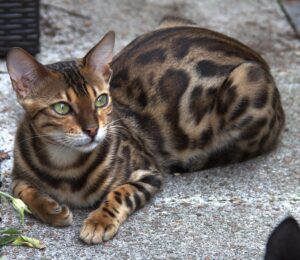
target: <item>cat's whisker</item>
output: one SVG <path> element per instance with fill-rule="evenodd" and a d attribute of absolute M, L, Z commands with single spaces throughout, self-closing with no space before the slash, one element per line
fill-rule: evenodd
<path fill-rule="evenodd" d="M 52 143 L 50 144 L 55 145 L 56 149 L 56 152 L 61 152 L 63 153 L 71 148 L 68 147 L 63 145 L 59 145 L 56 143 Z M 49 148 L 46 146 L 37 151 L 37 153 L 39 153 L 46 150 L 47 149 Z"/>
<path fill-rule="evenodd" d="M 118 120 L 115 120 L 107 124 L 107 128 L 108 127 L 114 124 L 119 121 L 121 121 L 121 119 L 116 119 Z"/>
<path fill-rule="evenodd" d="M 107 125 L 107 128 L 114 127 L 119 127 L 124 128 L 124 126 L 119 125 L 115 123 L 110 123 L 112 124 Z"/>
<path fill-rule="evenodd" d="M 101 141 L 106 143 L 109 144 L 109 141 L 106 135 L 105 138 Z M 98 144 L 101 145 L 101 144 L 102 143 Z"/>
<path fill-rule="evenodd" d="M 56 137 L 54 136 L 58 135 L 56 136 L 61 135 L 63 134 L 45 134 L 41 135 L 35 135 L 31 137 L 23 139 L 22 140 L 22 141 L 17 142 L 20 144 L 29 140 L 35 139 L 35 138 L 50 137 Z"/>
<path fill-rule="evenodd" d="M 116 122 L 114 121 L 107 125 L 107 128 L 111 131 L 115 131 L 115 129 L 117 134 L 118 132 L 118 130 L 122 130 L 126 131 L 126 128 L 125 127 L 120 125 L 114 124 Z"/>
<path fill-rule="evenodd" d="M 48 150 L 48 146 L 46 145 L 40 149 L 35 151 L 36 154 L 40 154 L 39 153 L 46 150 L 47 148 Z"/>

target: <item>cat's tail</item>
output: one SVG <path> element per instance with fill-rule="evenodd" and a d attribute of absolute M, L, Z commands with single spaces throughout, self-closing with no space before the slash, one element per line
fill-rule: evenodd
<path fill-rule="evenodd" d="M 197 26 L 197 24 L 191 20 L 184 18 L 176 16 L 168 15 L 166 16 L 164 16 L 159 23 L 159 27 L 158 25 L 157 29 L 171 28 L 175 27 L 188 26 Z"/>

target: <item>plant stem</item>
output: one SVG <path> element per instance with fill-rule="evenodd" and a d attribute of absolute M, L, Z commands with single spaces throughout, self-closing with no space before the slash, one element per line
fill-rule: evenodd
<path fill-rule="evenodd" d="M 12 200 L 15 198 L 10 195 L 4 192 L 1 192 L 0 190 L 0 196 L 2 196 L 8 198 Z"/>

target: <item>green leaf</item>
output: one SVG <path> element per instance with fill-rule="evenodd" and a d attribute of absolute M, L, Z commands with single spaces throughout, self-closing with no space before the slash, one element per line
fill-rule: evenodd
<path fill-rule="evenodd" d="M 17 198 L 13 198 L 12 203 L 13 201 L 13 205 L 16 210 L 23 210 L 27 212 L 28 213 L 32 214 L 32 213 L 27 206 L 21 199 Z"/>
<path fill-rule="evenodd" d="M 16 211 L 19 213 L 21 222 L 24 226 L 24 212 L 26 212 L 30 214 L 32 214 L 32 213 L 27 206 L 21 199 L 17 198 L 15 198 L 7 193 L 3 192 L 0 191 L 0 196 L 10 199 L 12 202 L 12 204 Z"/>
<path fill-rule="evenodd" d="M 34 238 L 30 238 L 26 236 L 22 236 L 21 234 L 12 244 L 12 245 L 17 246 L 26 246 L 39 249 L 43 249 L 47 247 L 40 241 Z"/>
<path fill-rule="evenodd" d="M 8 229 L 0 230 L 0 234 L 14 235 L 18 235 L 21 234 L 21 231 L 20 231 L 15 228 L 6 228 Z"/>
<path fill-rule="evenodd" d="M 12 201 L 13 206 L 19 214 L 20 215 L 20 219 L 23 226 L 24 224 L 24 212 L 30 213 L 31 215 L 31 212 L 27 206 L 22 200 L 17 198 L 13 198 Z"/>
<path fill-rule="evenodd" d="M 8 236 L 0 237 L 0 246 L 2 246 L 10 243 L 16 240 L 17 236 L 15 235 L 12 235 Z"/>

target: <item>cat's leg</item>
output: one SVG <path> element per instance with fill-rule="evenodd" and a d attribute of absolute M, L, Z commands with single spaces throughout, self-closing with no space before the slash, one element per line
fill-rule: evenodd
<path fill-rule="evenodd" d="M 88 244 L 94 243 L 95 244 L 112 239 L 117 232 L 120 226 L 128 217 L 131 214 L 136 210 L 145 205 L 150 199 L 160 188 L 162 180 L 162 175 L 159 173 L 146 170 L 137 170 L 131 174 L 131 179 L 127 183 L 117 187 L 108 194 L 104 202 L 100 206 L 100 207 L 89 214 L 88 218 L 84 222 L 80 234 L 80 238 Z"/>
<path fill-rule="evenodd" d="M 32 212 L 34 216 L 46 223 L 56 226 L 67 226 L 71 224 L 73 219 L 72 214 L 68 207 L 64 205 L 60 205 L 59 203 L 30 184 L 26 180 L 15 179 L 13 182 L 13 195 L 19 198 L 24 201 L 24 202 L 29 208 Z"/>

